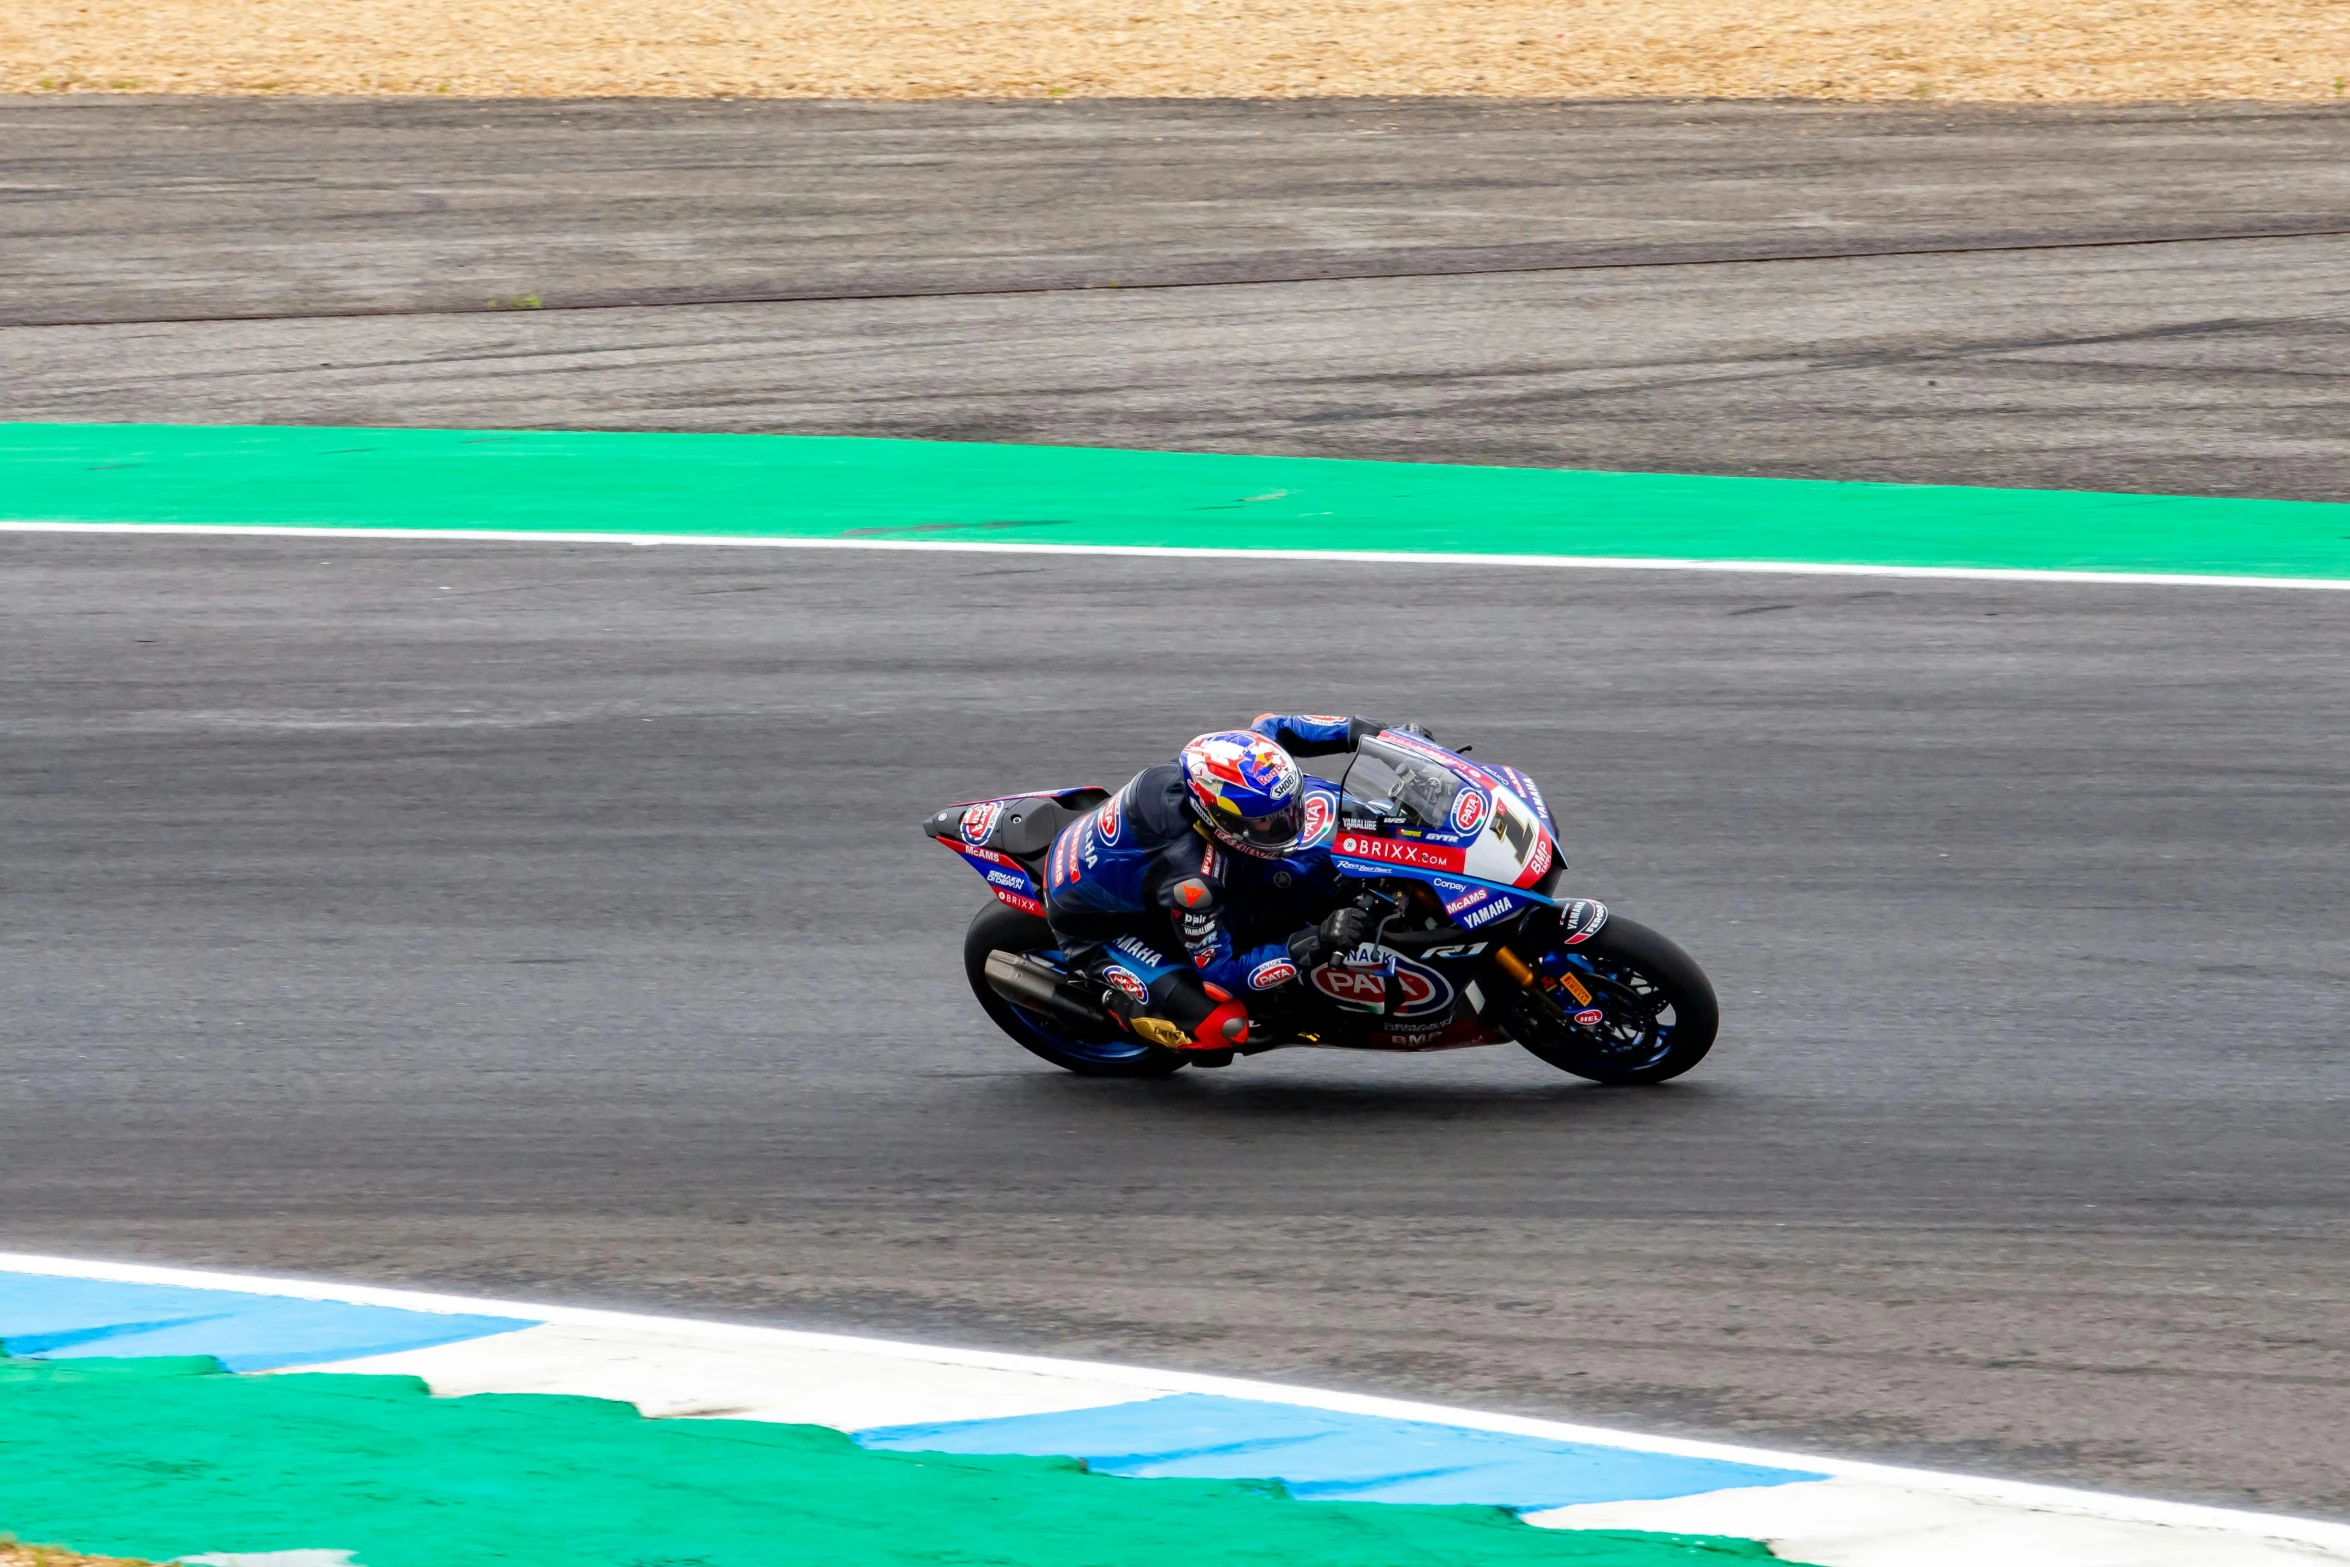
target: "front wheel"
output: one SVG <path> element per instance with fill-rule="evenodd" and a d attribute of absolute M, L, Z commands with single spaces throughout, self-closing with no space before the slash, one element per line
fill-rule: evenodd
<path fill-rule="evenodd" d="M 1513 1038 L 1546 1063 L 1575 1075 L 1607 1084 L 1655 1084 L 1686 1073 L 1707 1055 L 1718 1030 L 1718 1005 L 1711 983 L 1693 959 L 1662 933 L 1613 914 L 1596 935 L 1576 946 L 1555 948 L 1534 964 L 1545 994 L 1557 1004 L 1558 1012 L 1523 999 L 1506 1024 Z"/>
<path fill-rule="evenodd" d="M 1017 954 L 1049 952 L 1057 942 L 1045 920 L 996 902 L 976 915 L 966 934 L 964 957 L 967 979 L 980 1005 L 1003 1032 L 1037 1056 L 1078 1076 L 1152 1078 L 1167 1076 L 1188 1063 L 1178 1053 L 1134 1040 L 1105 1021 L 1099 1033 L 1078 1033 L 1058 1021 L 1011 1003 L 987 982 L 984 970 L 989 953 L 999 950 Z"/>

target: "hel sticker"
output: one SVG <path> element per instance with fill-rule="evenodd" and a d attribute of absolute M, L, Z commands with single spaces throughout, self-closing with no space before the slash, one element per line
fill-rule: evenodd
<path fill-rule="evenodd" d="M 1466 835 L 1475 832 L 1486 817 L 1487 805 L 1485 797 L 1474 789 L 1464 788 L 1455 799 L 1449 817 L 1451 827 L 1455 832 Z"/>
<path fill-rule="evenodd" d="M 1573 1016 L 1573 1021 L 1576 1025 L 1588 1027 L 1600 1025 L 1604 1020 L 1604 1012 L 1595 1006 L 1576 1012 Z"/>
<path fill-rule="evenodd" d="M 1120 966 L 1113 965 L 1104 970 L 1102 978 L 1109 984 L 1136 1002 L 1148 1000 L 1148 989 L 1139 976 Z"/>
<path fill-rule="evenodd" d="M 1286 959 L 1275 959 L 1259 965 L 1250 972 L 1247 979 L 1249 987 L 1256 990 L 1268 990 L 1294 981 L 1298 975 L 1297 967 Z"/>
<path fill-rule="evenodd" d="M 1002 812 L 1001 801 L 989 801 L 970 806 L 964 811 L 959 832 L 966 843 L 983 844 L 994 831 Z"/>

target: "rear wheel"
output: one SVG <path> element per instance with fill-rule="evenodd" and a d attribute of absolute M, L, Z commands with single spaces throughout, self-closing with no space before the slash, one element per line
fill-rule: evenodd
<path fill-rule="evenodd" d="M 1105 1021 L 1098 1033 L 1074 1030 L 1056 1020 L 1014 1004 L 994 990 L 985 979 L 984 966 L 990 952 L 999 950 L 1019 954 L 1051 952 L 1058 944 L 1045 920 L 996 902 L 980 912 L 971 923 L 963 946 L 967 980 L 984 1011 L 1005 1033 L 1034 1054 L 1077 1075 L 1101 1077 L 1164 1077 L 1188 1063 L 1178 1053 L 1139 1042 Z"/>
<path fill-rule="evenodd" d="M 1562 1070 L 1600 1083 L 1652 1085 L 1685 1073 L 1706 1056 L 1718 1031 L 1718 1006 L 1711 983 L 1693 959 L 1661 932 L 1613 915 L 1589 941 L 1545 954 L 1535 967 L 1562 1017 L 1530 1001 L 1522 1002 L 1507 1024 L 1512 1036 L 1537 1057 Z M 1591 998 L 1587 1003 L 1573 993 L 1577 985 Z"/>

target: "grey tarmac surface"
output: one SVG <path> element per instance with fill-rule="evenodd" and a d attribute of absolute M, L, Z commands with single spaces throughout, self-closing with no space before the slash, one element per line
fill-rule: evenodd
<path fill-rule="evenodd" d="M 1721 104 L 1193 103 L 381 103 L 11 98 L 0 109 L 0 417 L 781 430 L 2350 500 L 2350 110 L 2225 108 L 2016 111 Z M 615 308 L 486 312 L 489 299 Z"/>
<path fill-rule="evenodd" d="M 2344 602 L 2339 594 L 448 544 L 0 538 L 1 1245 L 383 1279 L 1175 1364 L 2141 1491 L 2350 1516 L 2350 1196 Z M 805 430 L 2350 498 L 2349 296 L 2350 114 L 2222 110 L 1981 113 L 1722 106 L 343 104 L 33 100 L 0 102 L 0 319 L 0 372 L 0 417 Z M 1717 976 L 1730 1018 L 1716 1059 L 1662 1091 L 1595 1091 L 1507 1048 L 1417 1062 L 1297 1052 L 1149 1086 L 1067 1080 L 990 1034 L 952 960 L 980 884 L 913 827 L 948 799 L 1136 768 L 1190 732 L 1278 705 L 1416 715 L 1547 782 L 1587 889 L 1681 937 Z M 619 307 L 482 313 L 484 295 Z"/>
<path fill-rule="evenodd" d="M 2350 1513 L 2350 1151 L 2340 912 L 2350 880 L 2350 691 L 2341 594 L 747 551 L 0 536 L 6 881 L 0 1103 L 7 1245 L 396 1280 L 1215 1369 L 2174 1495 Z M 1729 1020 L 1715 1057 L 1660 1091 L 1594 1090 L 1509 1047 L 1415 1060 L 1295 1051 L 1152 1085 L 1068 1079 L 995 1036 L 961 985 L 957 947 L 981 884 L 916 828 L 939 803 L 1021 786 L 1120 777 L 1190 733 L 1277 704 L 1420 717 L 1547 782 L 1584 890 L 1681 937 L 1717 978 Z"/>

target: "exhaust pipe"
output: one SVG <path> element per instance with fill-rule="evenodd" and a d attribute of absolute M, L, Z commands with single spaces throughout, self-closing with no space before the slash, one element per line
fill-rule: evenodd
<path fill-rule="evenodd" d="M 984 975 L 991 989 L 1009 1001 L 1028 1010 L 1042 1014 L 1067 1027 L 1099 1032 L 1110 1027 L 1109 1018 L 1071 997 L 1061 987 L 1061 975 L 1051 967 L 1026 956 L 998 949 L 990 952 L 984 963 Z"/>

